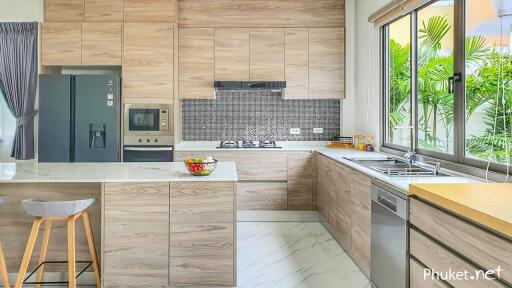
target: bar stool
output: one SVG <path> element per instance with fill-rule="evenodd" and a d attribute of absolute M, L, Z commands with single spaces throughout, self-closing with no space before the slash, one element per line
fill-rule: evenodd
<path fill-rule="evenodd" d="M 27 214 L 35 217 L 16 281 L 15 288 L 20 288 L 25 284 L 35 285 L 35 288 L 39 288 L 41 284 L 49 284 L 42 281 L 45 264 L 52 263 L 68 263 L 68 282 L 51 282 L 51 284 L 67 284 L 71 288 L 76 288 L 76 279 L 88 268 L 92 265 L 95 275 L 97 288 L 101 288 L 101 277 L 93 235 L 89 215 L 87 208 L 95 203 L 96 199 L 88 199 L 69 201 L 61 201 L 47 202 L 42 200 L 29 199 L 21 201 L 21 204 Z M 53 221 L 67 221 L 67 261 L 45 261 L 52 224 Z M 90 255 L 92 261 L 76 261 L 75 248 L 75 221 L 82 216 Z M 38 234 L 39 229 L 43 221 L 45 222 L 43 238 L 39 258 L 39 264 L 35 270 L 25 278 L 29 264 Z M 76 274 L 76 263 L 89 263 L 77 276 Z M 36 281 L 30 283 L 26 281 L 37 271 Z"/>
<path fill-rule="evenodd" d="M 8 277 L 8 273 L 6 265 L 2 242 L 0 240 L 0 274 L 4 288 L 10 288 L 9 280 Z M 0 206 L 2 206 L 4 202 L 4 197 L 0 195 Z"/>

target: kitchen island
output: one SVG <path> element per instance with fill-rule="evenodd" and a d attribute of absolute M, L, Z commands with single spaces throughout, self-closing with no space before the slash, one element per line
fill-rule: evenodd
<path fill-rule="evenodd" d="M 0 193 L 5 195 L 5 204 L 0 211 L 0 236 L 5 248 L 8 267 L 11 274 L 18 270 L 33 219 L 24 213 L 19 201 L 24 199 L 37 198 L 51 201 L 90 198 L 96 198 L 99 202 L 89 209 L 97 247 L 101 255 L 103 287 L 158 287 L 181 286 L 236 286 L 236 232 L 235 183 L 238 179 L 235 162 L 219 162 L 216 170 L 209 176 L 197 177 L 189 175 L 183 163 L 29 163 L 0 163 Z M 48 260 L 66 260 L 66 234 L 65 223 L 55 223 L 48 250 Z M 83 229 L 77 229 L 77 260 L 89 260 L 85 234 Z M 35 267 L 39 253 L 34 253 L 30 268 Z M 55 267 L 54 272 L 63 267 Z M 37 245 L 34 251 L 40 251 Z"/>

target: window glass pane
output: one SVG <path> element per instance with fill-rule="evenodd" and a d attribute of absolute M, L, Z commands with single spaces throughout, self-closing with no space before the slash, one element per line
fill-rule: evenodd
<path fill-rule="evenodd" d="M 418 71 L 418 147 L 437 152 L 453 154 L 454 150 L 454 96 L 448 88 L 448 79 L 454 74 L 454 0 L 440 0 L 418 11 L 417 15 Z"/>
<path fill-rule="evenodd" d="M 466 75 L 465 87 L 466 91 L 466 103 L 465 107 L 466 123 L 465 129 L 466 137 L 466 156 L 473 158 L 505 164 L 510 161 L 511 153 L 507 151 L 512 145 L 511 125 L 512 121 L 512 58 L 510 52 L 510 36 L 512 29 L 512 16 L 506 16 L 500 17 L 500 11 L 512 13 L 512 1 L 482 0 L 466 0 L 466 37 L 465 41 L 466 49 L 465 61 Z"/>
<path fill-rule="evenodd" d="M 16 124 L 15 123 L 15 119 L 12 115 L 8 108 L 3 96 L 0 91 L 0 162 L 4 162 L 13 161 L 10 157 L 10 153 L 14 136 Z"/>
<path fill-rule="evenodd" d="M 410 16 L 406 16 L 388 25 L 387 51 L 388 73 L 387 85 L 388 89 L 387 94 L 387 138 L 388 143 L 409 147 L 410 145 L 410 136 L 411 132 L 409 128 L 411 119 L 411 68 L 410 33 Z"/>

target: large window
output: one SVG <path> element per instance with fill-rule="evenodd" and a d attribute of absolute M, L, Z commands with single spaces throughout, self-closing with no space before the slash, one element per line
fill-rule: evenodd
<path fill-rule="evenodd" d="M 384 146 L 401 150 L 414 149 L 420 154 L 449 160 L 460 163 L 483 166 L 484 160 L 497 164 L 510 164 L 512 153 L 512 59 L 511 49 L 512 19 L 512 1 L 480 0 L 437 0 L 430 3 L 384 26 L 384 68 L 385 125 Z"/>

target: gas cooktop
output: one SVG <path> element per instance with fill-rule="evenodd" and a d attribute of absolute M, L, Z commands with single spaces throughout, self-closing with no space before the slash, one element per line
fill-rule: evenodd
<path fill-rule="evenodd" d="M 250 140 L 237 141 L 235 140 L 229 140 L 225 141 L 221 141 L 218 147 L 216 148 L 221 149 L 245 149 L 266 148 L 271 148 L 278 149 L 283 147 L 281 147 L 276 145 L 276 142 L 271 140 L 254 141 Z"/>

